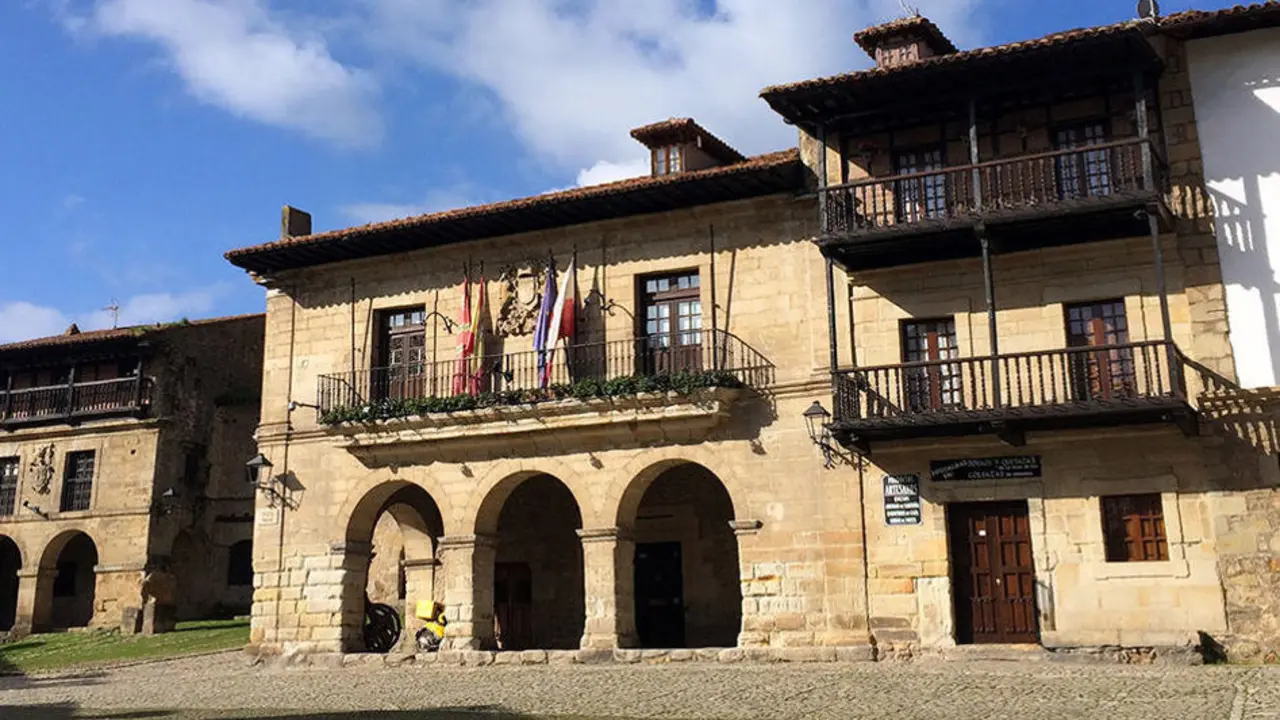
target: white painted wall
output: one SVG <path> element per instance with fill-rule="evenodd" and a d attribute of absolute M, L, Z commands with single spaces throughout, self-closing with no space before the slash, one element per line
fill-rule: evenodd
<path fill-rule="evenodd" d="M 1268 29 L 1189 42 L 1188 53 L 1198 133 L 1203 153 L 1206 182 L 1217 211 L 1217 237 L 1223 274 L 1232 344 L 1240 383 L 1247 388 L 1280 385 L 1280 29 Z"/>

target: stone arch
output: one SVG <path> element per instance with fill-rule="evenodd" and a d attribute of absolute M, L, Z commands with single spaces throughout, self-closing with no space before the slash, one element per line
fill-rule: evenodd
<path fill-rule="evenodd" d="M 442 600 L 442 585 L 436 582 L 437 569 L 436 544 L 444 532 L 443 517 L 436 499 L 422 486 L 405 480 L 392 480 L 373 486 L 355 503 L 347 517 L 343 538 L 341 609 L 343 620 L 342 643 L 344 652 L 368 651 L 364 630 L 364 617 L 370 605 L 388 605 L 399 615 L 403 631 L 398 644 L 409 642 L 420 625 L 414 615 L 416 602 Z"/>
<path fill-rule="evenodd" d="M 67 530 L 57 535 L 49 542 L 41 556 L 37 584 L 35 612 L 32 624 L 39 628 L 63 629 L 88 626 L 94 617 L 97 579 L 95 570 L 99 557 L 97 545 L 88 534 L 80 530 Z"/>
<path fill-rule="evenodd" d="M 723 462 L 720 456 L 701 447 L 668 447 L 644 452 L 625 465 L 620 472 L 608 499 L 616 510 L 613 520 L 617 527 L 630 529 L 643 496 L 653 482 L 666 471 L 676 467 L 690 464 L 700 466 L 716 477 L 728 496 L 736 519 L 746 506 L 745 498 L 740 497 L 741 492 L 735 476 Z"/>
<path fill-rule="evenodd" d="M 477 624 L 490 622 L 494 627 L 476 627 L 482 645 L 494 645 L 503 650 L 542 649 L 577 649 L 585 628 L 585 583 L 582 546 L 578 533 L 583 527 L 583 512 L 579 497 L 560 477 L 537 471 L 521 471 L 495 482 L 478 505 L 475 520 L 476 535 L 494 543 L 493 552 L 481 554 L 474 565 L 474 590 Z M 484 635 L 493 632 L 492 642 Z"/>
<path fill-rule="evenodd" d="M 0 535 L 0 632 L 8 631 L 15 625 L 19 587 L 19 572 L 23 566 L 21 549 L 13 539 L 4 535 Z"/>
<path fill-rule="evenodd" d="M 550 458 L 541 458 L 531 468 L 522 463 L 501 463 L 485 474 L 477 485 L 469 507 L 470 523 L 458 529 L 461 534 L 493 535 L 496 530 L 498 516 L 510 494 L 526 480 L 543 475 L 555 478 L 571 493 L 584 522 L 594 520 L 592 510 L 594 506 L 590 492 L 580 480 L 580 474 L 561 461 Z"/>
<path fill-rule="evenodd" d="M 736 518 L 734 501 L 726 484 L 703 464 L 667 457 L 649 465 L 635 475 L 619 498 L 617 525 L 635 541 L 634 566 L 617 571 L 633 573 L 635 626 L 640 645 L 649 648 L 692 647 L 720 647 L 736 645 L 742 626 L 741 575 L 738 542 L 731 523 Z"/>

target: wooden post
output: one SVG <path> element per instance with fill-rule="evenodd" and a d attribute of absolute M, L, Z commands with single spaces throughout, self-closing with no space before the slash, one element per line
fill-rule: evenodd
<path fill-rule="evenodd" d="M 991 385 L 993 396 L 993 405 L 997 407 L 1002 406 L 1001 391 L 998 334 L 990 243 L 985 227 L 980 224 L 977 229 L 982 254 L 986 307 L 987 311 L 992 373 L 991 378 Z"/>
<path fill-rule="evenodd" d="M 65 414 L 68 418 L 74 413 L 74 396 L 76 373 L 76 364 L 72 363 L 69 373 L 66 395 L 66 407 Z"/>
<path fill-rule="evenodd" d="M 1176 371 L 1176 353 L 1173 346 L 1171 319 L 1160 232 L 1158 208 L 1154 205 L 1147 209 L 1149 230 L 1152 239 L 1156 281 L 1161 313 L 1162 327 L 1169 366 L 1170 378 Z M 1144 189 L 1148 191 L 1156 191 L 1148 112 L 1147 93 L 1142 72 L 1138 71 L 1134 73 L 1135 115 L 1138 133 L 1141 140 L 1141 149 Z"/>
<path fill-rule="evenodd" d="M 713 358 L 712 370 L 720 371 L 720 342 L 718 330 L 717 309 L 717 278 L 716 251 L 714 225 L 710 224 L 709 229 L 710 279 L 711 305 L 711 339 Z"/>
<path fill-rule="evenodd" d="M 140 412 L 143 406 L 142 401 L 144 378 L 144 359 L 139 355 L 136 373 L 134 393 L 134 407 Z"/>
<path fill-rule="evenodd" d="M 834 261 L 830 258 L 826 258 L 826 279 L 829 343 L 829 357 L 830 369 L 834 386 L 835 377 L 838 371 L 838 349 L 837 326 L 835 314 L 834 269 Z"/>
<path fill-rule="evenodd" d="M 13 379 L 13 374 L 10 370 L 6 376 L 5 400 L 4 405 L 3 412 L 0 416 L 0 420 L 6 420 L 10 418 L 12 413 L 12 401 Z"/>
<path fill-rule="evenodd" d="M 818 167 L 817 171 L 818 175 L 819 208 L 820 212 L 820 232 L 825 233 L 828 223 L 828 203 L 827 190 L 828 184 L 827 151 L 827 136 L 825 124 L 818 124 L 817 129 L 817 137 L 819 145 Z"/>
<path fill-rule="evenodd" d="M 1135 111 L 1136 128 L 1141 142 L 1140 148 L 1142 161 L 1144 190 L 1150 191 L 1155 189 L 1152 151 L 1150 137 L 1147 97 L 1147 93 L 1141 71 L 1134 73 Z"/>
<path fill-rule="evenodd" d="M 975 212 L 982 213 L 983 203 L 980 170 L 976 167 L 980 161 L 978 143 L 977 110 L 976 99 L 971 99 L 969 105 L 969 129 L 970 163 L 975 166 L 972 172 L 973 193 Z"/>

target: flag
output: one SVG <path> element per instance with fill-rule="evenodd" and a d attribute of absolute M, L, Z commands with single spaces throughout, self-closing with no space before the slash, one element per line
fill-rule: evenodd
<path fill-rule="evenodd" d="M 550 320 L 555 301 L 555 280 L 556 270 L 553 258 L 549 258 L 548 262 L 541 306 L 536 322 L 534 338 L 534 348 L 537 354 L 537 363 L 539 382 L 545 377 L 545 369 L 548 364 L 547 350 L 549 349 L 548 340 Z"/>
<path fill-rule="evenodd" d="M 467 392 L 472 395 L 477 395 L 484 389 L 483 382 L 486 370 L 483 366 L 485 351 L 483 320 L 486 310 L 486 281 L 482 273 L 477 286 L 471 315 L 470 346 L 468 369 L 468 387 Z"/>
<path fill-rule="evenodd" d="M 576 278 L 575 263 L 572 260 L 561 282 L 555 303 L 553 314 L 549 326 L 549 339 L 547 345 L 547 361 L 544 366 L 541 384 L 545 388 L 549 383 L 553 365 L 555 349 L 562 335 L 570 342 L 573 334 L 572 327 L 575 313 L 574 298 L 571 294 L 572 284 Z M 570 332 L 565 332 L 566 323 L 571 327 Z"/>
<path fill-rule="evenodd" d="M 463 298 L 462 314 L 460 323 L 461 331 L 458 340 L 456 366 L 452 384 L 452 394 L 459 395 L 466 393 L 468 389 L 468 384 L 467 380 L 470 374 L 470 357 L 474 344 L 471 293 L 471 284 L 468 270 L 462 286 Z"/>
<path fill-rule="evenodd" d="M 561 338 L 565 340 L 566 345 L 573 345 L 576 340 L 577 285 L 576 276 L 576 254 L 571 260 L 566 281 L 568 292 L 562 294 L 562 313 L 559 334 Z"/>

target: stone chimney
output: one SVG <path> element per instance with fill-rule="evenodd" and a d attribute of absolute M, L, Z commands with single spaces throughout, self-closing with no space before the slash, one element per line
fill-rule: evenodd
<path fill-rule="evenodd" d="M 310 235 L 312 231 L 312 216 L 308 213 L 285 204 L 282 211 L 281 239 L 285 239 Z"/>
<path fill-rule="evenodd" d="M 651 175 L 655 177 L 704 169 L 717 166 L 734 164 L 745 161 L 745 157 L 690 118 L 672 118 L 667 120 L 636 128 L 631 131 L 631 136 L 649 148 L 651 155 Z"/>
<path fill-rule="evenodd" d="M 916 15 L 863 29 L 854 36 L 855 42 L 875 60 L 877 67 L 886 68 L 910 64 L 934 57 L 958 52 L 957 48 L 932 21 L 920 15 Z"/>

